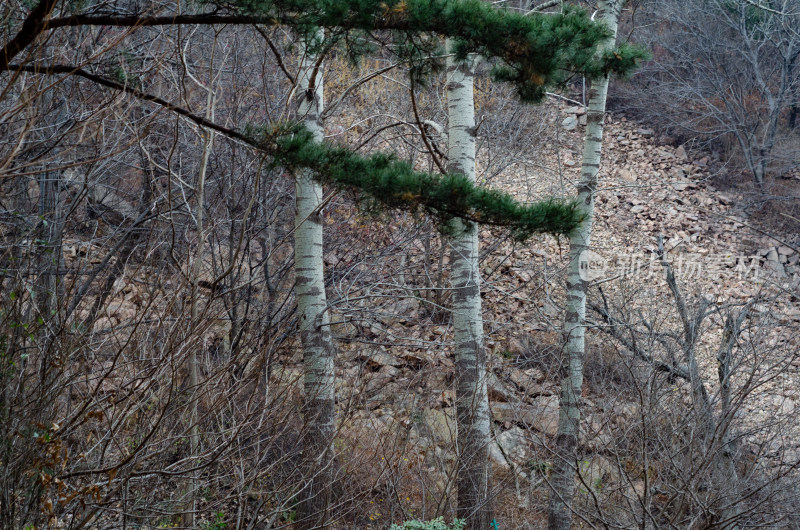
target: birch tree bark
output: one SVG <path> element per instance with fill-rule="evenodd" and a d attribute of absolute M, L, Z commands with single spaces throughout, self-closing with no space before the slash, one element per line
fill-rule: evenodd
<path fill-rule="evenodd" d="M 570 235 L 570 257 L 567 282 L 566 311 L 564 326 L 565 343 L 559 403 L 559 419 L 551 484 L 548 519 L 548 529 L 553 530 L 567 530 L 571 529 L 572 513 L 571 505 L 575 487 L 575 478 L 580 419 L 580 400 L 582 391 L 585 350 L 585 330 L 587 275 L 593 220 L 594 200 L 601 157 L 604 117 L 609 79 L 608 76 L 592 81 L 589 97 L 581 176 L 577 189 L 577 201 L 585 219 Z M 611 49 L 614 45 L 619 16 L 624 0 L 600 0 L 597 4 L 602 17 L 614 36 L 598 45 L 601 50 Z"/>
<path fill-rule="evenodd" d="M 296 177 L 295 256 L 296 287 L 301 344 L 303 349 L 305 402 L 303 412 L 305 425 L 303 441 L 303 458 L 306 475 L 298 509 L 298 529 L 325 527 L 329 502 L 331 469 L 333 460 L 334 406 L 334 348 L 330 330 L 324 279 L 323 256 L 322 187 L 313 180 L 311 171 L 301 171 Z M 314 43 L 308 43 L 303 50 L 296 97 L 298 117 L 313 134 L 316 141 L 322 142 L 323 137 L 322 113 L 323 107 L 322 64 L 312 51 Z M 321 29 L 315 37 L 319 41 L 324 37 Z"/>
<path fill-rule="evenodd" d="M 457 517 L 466 519 L 469 529 L 488 529 L 492 519 L 488 490 L 490 424 L 486 372 L 486 355 L 484 346 L 480 288 L 478 227 L 474 224 L 456 220 L 456 235 L 452 239 L 452 307 L 456 361 L 456 386 L 458 464 L 457 475 Z M 460 173 L 475 183 L 475 168 L 476 136 L 473 88 L 474 68 L 478 59 L 471 56 L 466 62 L 456 62 L 451 56 L 447 60 L 448 150 L 449 156 L 447 171 Z"/>

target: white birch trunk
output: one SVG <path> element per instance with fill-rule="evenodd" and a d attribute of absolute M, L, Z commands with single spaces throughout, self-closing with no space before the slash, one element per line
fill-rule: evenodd
<path fill-rule="evenodd" d="M 452 301 L 456 362 L 456 386 L 458 465 L 457 476 L 458 498 L 458 517 L 467 519 L 468 529 L 488 529 L 492 519 L 488 489 L 490 426 L 486 372 L 486 355 L 484 345 L 478 261 L 479 253 L 478 228 L 472 223 L 467 227 L 462 221 L 454 221 L 457 233 L 452 239 Z M 447 70 L 448 137 L 448 171 L 461 173 L 474 183 L 476 141 L 473 88 L 474 68 L 477 58 L 471 58 L 466 62 L 457 63 L 448 57 Z"/>
<path fill-rule="evenodd" d="M 330 330 L 324 281 L 322 207 L 322 187 L 313 180 L 310 171 L 301 171 L 296 177 L 295 258 L 296 289 L 304 363 L 304 389 L 305 393 L 303 451 L 305 477 L 298 510 L 298 529 L 325 527 L 329 502 L 331 468 L 333 459 L 334 407 L 334 349 Z M 321 118 L 323 103 L 322 69 L 315 55 L 304 49 L 296 96 L 298 117 L 313 134 L 316 141 L 323 141 L 323 126 Z M 318 38 L 323 38 L 320 30 Z"/>
<path fill-rule="evenodd" d="M 585 325 L 587 276 L 581 272 L 581 266 L 587 264 L 593 222 L 594 196 L 597 185 L 601 157 L 604 117 L 609 79 L 605 77 L 592 82 L 589 100 L 581 176 L 577 189 L 577 200 L 584 220 L 570 235 L 570 258 L 567 281 L 566 312 L 564 326 L 565 343 L 559 406 L 559 420 L 551 484 L 552 489 L 549 503 L 548 526 L 550 530 L 567 530 L 571 529 L 572 513 L 571 506 L 575 488 L 576 450 L 578 445 L 580 418 L 580 402 L 582 390 L 585 349 Z M 619 16 L 624 0 L 599 0 L 598 6 L 604 20 L 615 36 L 600 44 L 601 50 L 614 47 Z"/>

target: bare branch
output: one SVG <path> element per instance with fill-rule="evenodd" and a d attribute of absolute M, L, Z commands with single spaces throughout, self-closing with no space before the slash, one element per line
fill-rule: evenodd
<path fill-rule="evenodd" d="M 55 7 L 56 0 L 41 0 L 31 12 L 25 20 L 19 32 L 0 51 L 0 71 L 7 70 L 9 65 L 10 61 L 35 40 L 37 36 L 43 32 L 48 26 L 45 19 Z"/>

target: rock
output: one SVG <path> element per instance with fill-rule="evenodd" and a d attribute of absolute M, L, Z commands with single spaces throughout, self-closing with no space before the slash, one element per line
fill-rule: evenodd
<path fill-rule="evenodd" d="M 672 169 L 671 173 L 672 177 L 676 178 L 681 180 L 686 179 L 687 175 L 686 171 L 682 168 L 678 167 L 676 167 Z"/>
<path fill-rule="evenodd" d="M 359 356 L 358 360 L 365 360 L 369 367 L 377 370 L 384 366 L 393 366 L 395 367 L 400 366 L 404 363 L 397 357 L 388 353 L 380 351 L 373 351 Z"/>
<path fill-rule="evenodd" d="M 522 403 L 517 404 L 505 403 L 491 403 L 490 407 L 495 421 L 519 424 L 524 427 L 535 429 L 550 436 L 556 436 L 558 424 L 558 396 L 541 396 L 534 399 L 530 405 Z"/>
<path fill-rule="evenodd" d="M 644 212 L 645 208 L 645 206 L 641 205 L 636 205 L 632 207 L 630 211 L 635 214 L 638 214 Z"/>
<path fill-rule="evenodd" d="M 507 470 L 510 468 L 509 463 L 516 466 L 525 464 L 528 460 L 529 456 L 529 445 L 527 436 L 525 431 L 517 426 L 513 426 L 508 430 L 498 434 L 495 441 L 490 444 L 489 451 L 489 458 L 496 464 L 502 468 Z"/>
<path fill-rule="evenodd" d="M 510 402 L 517 401 L 515 394 L 493 373 L 489 372 L 486 377 L 487 379 L 487 384 L 489 399 L 493 401 L 504 402 Z"/>
<path fill-rule="evenodd" d="M 785 256 L 789 256 L 795 251 L 789 247 L 784 245 L 780 245 L 777 249 L 778 254 L 781 255 Z"/>
<path fill-rule="evenodd" d="M 636 175 L 631 171 L 627 169 L 620 169 L 618 173 L 619 173 L 619 177 L 623 180 L 631 182 L 633 182 L 637 180 Z"/>
<path fill-rule="evenodd" d="M 592 459 L 580 462 L 578 470 L 583 480 L 578 480 L 579 491 L 584 489 L 583 483 L 588 485 L 598 493 L 604 490 L 607 486 L 618 482 L 619 474 L 616 466 L 609 460 L 603 456 L 595 455 L 590 458 Z"/>
<path fill-rule="evenodd" d="M 586 112 L 586 108 L 582 106 L 571 106 L 573 107 L 569 107 L 565 108 L 563 112 L 566 114 L 570 114 L 578 116 L 584 115 Z"/>
<path fill-rule="evenodd" d="M 561 124 L 565 130 L 570 131 L 575 130 L 578 124 L 578 119 L 574 116 L 569 116 L 563 120 Z"/>
<path fill-rule="evenodd" d="M 654 131 L 651 129 L 647 129 L 641 128 L 636 130 L 637 134 L 641 135 L 643 137 L 651 137 L 654 135 Z"/>
<path fill-rule="evenodd" d="M 426 409 L 422 415 L 422 422 L 416 426 L 423 432 L 419 434 L 430 437 L 438 442 L 448 444 L 454 442 L 456 437 L 456 421 L 455 408 L 451 407 L 443 409 Z"/>
<path fill-rule="evenodd" d="M 772 247 L 767 255 L 767 260 L 765 265 L 765 269 L 770 272 L 774 274 L 777 278 L 782 278 L 786 277 L 786 272 L 781 262 L 777 250 Z"/>
<path fill-rule="evenodd" d="M 578 123 L 582 126 L 586 126 L 588 122 L 587 117 L 585 114 L 584 115 L 580 115 L 578 119 Z"/>
<path fill-rule="evenodd" d="M 680 160 L 684 161 L 688 161 L 688 155 L 683 145 L 680 145 L 675 151 L 675 156 Z"/>

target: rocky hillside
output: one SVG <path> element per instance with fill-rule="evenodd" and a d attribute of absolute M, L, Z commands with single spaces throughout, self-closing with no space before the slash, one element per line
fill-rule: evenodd
<path fill-rule="evenodd" d="M 682 369 L 684 362 L 678 347 L 682 324 L 655 253 L 660 236 L 690 310 L 714 308 L 702 322 L 696 360 L 715 408 L 724 394 L 717 374 L 726 314 L 748 307 L 747 321 L 738 337 L 737 362 L 729 380 L 736 403 L 733 431 L 743 459 L 739 472 L 760 484 L 775 484 L 800 457 L 795 411 L 800 397 L 800 360 L 797 356 L 800 267 L 797 247 L 783 234 L 765 235 L 739 211 L 740 196 L 713 188 L 710 158 L 679 147 L 657 144 L 651 130 L 610 115 L 606 132 L 591 263 L 591 323 L 583 404 L 581 474 L 582 508 L 594 514 L 593 502 L 606 503 L 605 515 L 619 521 L 637 521 L 643 506 L 666 517 L 676 509 L 668 491 L 683 481 L 682 471 L 705 460 L 681 460 L 684 449 L 675 439 L 692 438 L 694 415 L 689 384 L 664 369 L 667 364 Z M 444 306 L 447 257 L 438 238 L 404 218 L 382 230 L 371 230 L 351 202 L 334 200 L 329 215 L 350 219 L 341 241 L 359 241 L 363 248 L 354 245 L 326 248 L 333 327 L 340 351 L 336 367 L 341 446 L 352 483 L 348 484 L 354 527 L 380 528 L 404 518 L 428 518 L 451 509 L 455 448 L 454 363 L 451 354 L 452 329 Z M 566 243 L 547 236 L 521 246 L 488 229 L 482 232 L 484 309 L 490 370 L 488 378 L 494 437 L 490 452 L 496 480 L 497 518 L 503 528 L 537 528 L 541 524 L 557 424 L 564 272 L 568 250 Z M 580 169 L 584 109 L 566 105 L 544 113 L 549 136 L 537 160 L 518 159 L 488 183 L 530 200 L 555 194 L 569 197 Z M 124 330 L 153 300 L 129 279 L 147 271 L 130 271 L 116 282 L 108 309 L 95 324 L 97 329 Z M 291 338 L 271 362 L 270 389 L 287 410 L 297 410 L 302 392 L 302 362 Z M 65 242 L 66 259 L 97 263 L 92 246 Z M 205 340 L 224 349 L 230 329 L 223 323 L 208 327 Z M 711 495 L 709 485 L 691 484 L 693 495 Z M 487 147 L 479 155 L 484 167 L 490 165 L 491 153 Z M 251 360 L 243 373 L 263 368 Z M 103 389 L 112 390 L 114 379 L 105 379 Z M 500 142 L 496 150 L 520 147 Z"/>
<path fill-rule="evenodd" d="M 717 355 L 723 335 L 722 311 L 749 302 L 751 319 L 759 325 L 743 330 L 739 340 L 750 343 L 762 358 L 756 362 L 743 349 L 738 372 L 730 377 L 742 386 L 736 426 L 750 465 L 742 463 L 742 474 L 782 470 L 800 456 L 794 416 L 800 393 L 800 359 L 796 354 L 800 308 L 796 297 L 800 271 L 797 248 L 779 234 L 769 237 L 750 224 L 736 204 L 742 198 L 714 188 L 709 158 L 677 146 L 657 145 L 650 130 L 611 115 L 607 129 L 594 243 L 596 263 L 593 278 L 610 304 L 638 317 L 626 323 L 631 329 L 640 324 L 661 326 L 662 337 L 681 332 L 675 306 L 654 253 L 662 236 L 682 292 L 693 308 L 703 296 L 720 312 L 703 322 L 698 358 L 708 390 L 718 400 Z M 488 253 L 483 261 L 485 314 L 491 369 L 488 380 L 495 435 L 491 456 L 497 476 L 506 478 L 499 496 L 505 528 L 534 528 L 539 524 L 536 507 L 543 508 L 551 447 L 557 424 L 562 284 L 567 252 L 565 243 L 547 237 L 520 248 L 487 231 L 483 235 Z M 385 304 L 382 318 L 372 319 L 367 336 L 380 346 L 364 346 L 355 327 L 341 338 L 340 400 L 353 414 L 341 427 L 347 438 L 379 440 L 393 457 L 381 461 L 374 473 L 409 493 L 408 502 L 426 505 L 419 487 L 438 499 L 449 491 L 454 439 L 453 360 L 447 355 L 451 331 L 446 320 L 435 323 L 414 296 Z M 673 436 L 680 431 L 680 414 L 657 421 L 653 417 L 677 406 L 690 408 L 689 384 L 655 375 L 657 347 L 652 347 L 652 363 L 634 357 L 624 340 L 615 340 L 595 313 L 587 367 L 588 389 L 584 396 L 584 433 L 582 469 L 586 494 L 618 505 L 644 498 L 667 502 L 642 467 L 647 465 L 624 451 L 660 443 L 659 436 Z M 539 177 L 513 167 L 491 183 L 529 199 L 554 193 L 554 174 L 568 182 L 579 177 L 583 109 L 567 106 L 549 117 L 560 138 L 543 163 L 552 169 Z M 680 469 L 652 454 L 653 473 L 667 480 Z M 645 390 L 661 397 L 658 404 L 642 402 Z M 289 371 L 291 380 L 300 380 L 300 365 Z M 768 418 L 776 429 L 760 430 Z M 658 432 L 636 434 L 639 428 L 651 428 Z M 747 372 L 759 380 L 747 385 Z M 415 462 L 404 471 L 398 462 Z"/>

